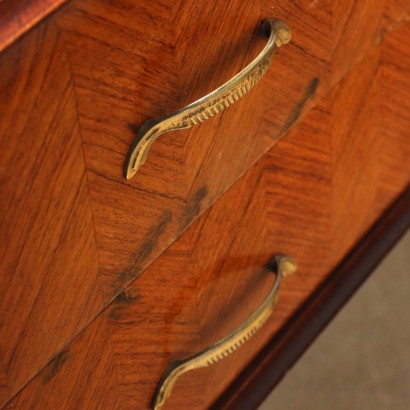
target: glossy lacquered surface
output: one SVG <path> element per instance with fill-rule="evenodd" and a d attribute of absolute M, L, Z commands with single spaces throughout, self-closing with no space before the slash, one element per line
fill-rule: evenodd
<path fill-rule="evenodd" d="M 407 100 L 385 100 L 384 92 L 400 95 L 409 89 L 408 62 L 410 51 L 401 39 L 410 35 L 410 24 L 403 24 L 384 38 L 383 42 L 368 54 L 286 137 L 277 144 L 206 212 L 159 258 L 68 346 L 9 404 L 11 408 L 143 408 L 148 408 L 159 379 L 169 362 L 189 356 L 222 337 L 248 317 L 266 294 L 274 279 L 263 269 L 273 253 L 289 252 L 299 263 L 298 274 L 284 281 L 276 311 L 257 337 L 231 356 L 213 366 L 181 376 L 165 408 L 207 408 L 229 383 L 320 284 L 361 236 L 405 188 L 410 181 L 410 168 L 406 161 L 410 148 L 405 132 L 408 128 L 408 117 L 402 113 Z"/>
<path fill-rule="evenodd" d="M 206 209 L 292 125 L 320 83 L 313 78 L 322 77 L 328 64 L 324 54 L 327 48 L 321 45 L 312 56 L 296 45 L 308 40 L 316 16 L 320 21 L 321 36 L 328 45 L 329 14 L 318 10 L 298 22 L 299 8 L 291 4 L 277 10 L 277 17 L 292 18 L 299 39 L 286 54 L 277 53 L 273 69 L 256 90 L 227 112 L 192 131 L 170 133 L 158 142 L 137 179 L 127 182 L 122 175 L 123 164 L 138 124 L 151 117 L 161 116 L 207 93 L 235 74 L 257 55 L 266 41 L 257 34 L 261 19 L 272 16 L 271 5 L 233 1 L 225 8 L 217 8 L 209 1 L 116 2 L 81 0 L 70 2 L 5 50 L 0 57 L 1 122 L 0 126 L 2 211 L 1 215 L 2 263 L 0 291 L 1 309 L 0 332 L 8 335 L 0 341 L 1 358 L 0 365 L 2 403 L 11 397 L 28 381 L 116 296 L 176 239 Z M 282 75 L 295 79 L 285 88 Z M 302 72 L 298 69 L 303 63 L 308 65 Z"/>
<path fill-rule="evenodd" d="M 16 1 L 10 0 L 2 0 L 0 3 L 0 52 L 9 46 L 21 36 L 40 21 L 55 10 L 61 5 L 69 0 L 20 0 Z"/>
<path fill-rule="evenodd" d="M 299 366 L 298 359 L 304 360 L 303 354 L 325 329 L 330 322 L 339 317 L 339 313 L 346 303 L 373 273 L 377 266 L 389 252 L 395 253 L 396 245 L 410 227 L 410 185 L 383 214 L 379 219 L 361 238 L 337 266 L 286 323 L 254 357 L 209 409 L 232 409 L 236 410 L 257 408 L 270 393 L 275 397 L 277 384 L 283 379 L 286 385 L 287 376 L 293 365 Z M 326 363 L 332 367 L 340 367 L 340 363 L 335 358 L 332 351 L 322 352 L 326 357 Z M 349 336 L 341 338 L 339 332 L 339 346 L 349 342 Z M 367 325 L 371 328 L 375 328 L 375 321 L 368 321 Z M 356 357 L 351 357 L 349 352 L 349 359 L 357 365 Z M 338 394 L 344 394 L 340 387 L 337 383 Z M 316 362 L 322 372 L 323 362 Z M 380 382 L 390 384 L 388 378 Z M 378 340 L 373 342 L 383 349 Z M 305 385 L 305 390 L 310 393 L 309 386 Z M 396 316 L 395 322 L 402 323 Z M 391 342 L 397 345 L 397 339 Z M 369 361 L 369 367 L 375 364 Z M 391 283 L 390 276 L 385 276 Z M 385 328 L 376 330 L 384 332 Z M 278 385 L 280 391 L 284 386 Z M 392 333 L 386 332 L 389 338 Z M 400 348 L 406 347 L 405 342 Z M 396 398 L 402 400 L 402 396 Z M 317 346 L 312 347 L 317 350 Z"/>
<path fill-rule="evenodd" d="M 201 408 L 213 400 L 262 345 L 275 332 L 408 183 L 408 56 L 408 9 L 398 2 L 292 1 L 231 2 L 223 9 L 208 1 L 155 2 L 76 0 L 67 4 L 0 54 L 0 146 L 2 154 L 0 173 L 1 214 L 0 333 L 7 336 L 0 338 L 0 401 L 3 405 L 33 379 L 13 404 L 20 408 L 117 406 L 147 406 L 168 360 L 189 355 L 225 335 L 260 303 L 270 283 L 259 283 L 261 269 L 273 253 L 288 253 L 300 263 L 302 276 L 291 278 L 282 305 L 267 332 L 239 357 L 190 381 L 185 394 L 176 387 L 173 406 L 188 405 Z M 137 178 L 127 182 L 122 175 L 122 165 L 138 124 L 174 110 L 215 88 L 240 70 L 260 51 L 264 40 L 257 35 L 260 20 L 269 16 L 283 19 L 293 31 L 293 41 L 276 54 L 272 68 L 245 100 L 196 128 L 168 134 L 158 141 Z M 315 106 L 304 123 L 294 129 L 295 123 Z M 279 137 L 288 138 L 273 147 Z"/>

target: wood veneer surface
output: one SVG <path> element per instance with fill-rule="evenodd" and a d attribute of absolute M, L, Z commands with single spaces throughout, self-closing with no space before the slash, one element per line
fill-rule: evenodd
<path fill-rule="evenodd" d="M 388 33 L 408 18 L 408 5 L 398 2 L 369 1 L 359 2 L 231 2 L 227 8 L 216 8 L 207 1 L 153 2 L 79 0 L 73 1 L 32 30 L 0 55 L 1 122 L 0 126 L 1 162 L 1 276 L 0 333 L 7 335 L 0 340 L 0 401 L 5 402 L 29 380 L 117 295 L 166 249 L 202 213 L 209 207 L 308 110 Z M 210 91 L 239 70 L 258 52 L 264 42 L 255 34 L 260 20 L 266 17 L 280 17 L 290 25 L 294 34 L 293 42 L 279 51 L 268 74 L 254 91 L 227 112 L 196 128 L 166 135 L 156 143 L 146 163 L 134 180 L 124 181 L 121 175 L 122 163 L 137 126 L 146 118 L 163 115 Z M 393 143 L 385 143 L 383 161 L 387 163 L 399 191 L 404 173 L 394 155 L 405 142 L 405 137 Z M 389 114 L 395 117 L 395 126 L 385 125 L 385 133 L 404 134 L 402 110 Z M 390 91 L 400 99 L 406 94 L 405 82 L 396 80 Z M 355 200 L 357 205 L 373 196 L 370 183 L 368 190 Z M 349 183 L 349 176 L 339 175 L 336 168 L 337 184 Z M 349 240 L 337 231 L 343 249 Z M 341 192 L 338 199 L 346 205 L 348 193 Z M 350 23 L 362 21 L 365 15 L 367 25 Z M 351 161 L 354 167 L 360 156 L 356 155 Z M 386 176 L 386 186 L 394 183 Z M 18 2 L 23 9 L 29 2 Z"/>
<path fill-rule="evenodd" d="M 349 250 L 410 183 L 410 146 L 408 137 L 410 78 L 409 74 L 410 46 L 401 39 L 410 37 L 410 23 L 404 23 L 397 27 L 331 90 L 329 94 L 295 127 L 248 171 L 169 248 L 145 272 L 114 300 L 112 304 L 47 366 L 7 407 L 17 409 L 34 408 L 148 408 L 157 382 L 170 360 L 186 357 L 216 341 L 244 320 L 255 308 L 269 289 L 274 279 L 264 267 L 272 255 L 278 253 L 290 253 L 299 262 L 299 272 L 284 281 L 276 311 L 262 330 L 242 348 L 228 358 L 208 368 L 188 373 L 180 379 L 166 408 L 207 408 L 229 383 L 320 284 Z"/>
<path fill-rule="evenodd" d="M 69 0 L 0 0 L 0 52 L 13 43 L 18 38 L 57 8 Z"/>
<path fill-rule="evenodd" d="M 337 319 L 339 312 L 365 281 L 375 270 L 384 258 L 390 259 L 388 254 L 396 252 L 396 246 L 402 246 L 406 233 L 410 227 L 410 185 L 394 203 L 370 229 L 353 248 L 320 286 L 274 336 L 241 372 L 209 409 L 232 409 L 237 410 L 258 408 L 281 380 L 286 377 L 288 372 L 332 320 Z M 336 362 L 330 353 L 332 360 L 329 364 L 334 366 Z M 373 327 L 375 322 L 369 321 L 366 325 Z M 399 395 L 396 399 L 404 401 L 403 395 Z M 337 393 L 343 395 L 344 387 Z M 340 343 L 346 342 L 342 337 Z M 397 340 L 393 339 L 393 343 L 397 344 Z M 386 276 L 387 282 L 391 278 Z M 392 303 L 397 305 L 397 300 Z"/>
<path fill-rule="evenodd" d="M 218 86 L 247 64 L 266 42 L 256 34 L 261 18 L 271 16 L 255 2 L 232 1 L 227 8 L 216 8 L 208 1 L 130 1 L 79 0 L 70 2 L 8 48 L 0 55 L 1 124 L 0 142 L 3 156 L 0 171 L 2 206 L 2 264 L 0 290 L 0 333 L 8 335 L 0 339 L 0 402 L 7 400 L 29 380 L 117 295 L 157 257 L 206 209 L 294 123 L 319 91 L 317 77 L 326 82 L 331 30 L 330 10 L 319 8 L 299 19 L 300 10 L 292 4 L 288 9 L 282 5 L 276 17 L 295 15 L 293 27 L 299 32 L 299 45 L 312 35 L 308 27 L 320 21 L 319 35 L 324 43 L 311 55 L 298 45 L 287 49 L 294 57 L 283 61 L 283 52 L 276 55 L 274 69 L 294 74 L 295 79 L 287 92 L 282 94 L 282 80 L 271 70 L 264 85 L 228 112 L 191 131 L 170 134 L 155 144 L 143 169 L 131 182 L 122 178 L 123 161 L 138 126 L 145 119 L 169 113 Z M 266 116 L 277 125 L 264 132 L 260 120 Z M 266 103 L 274 96 L 281 109 L 272 109 Z M 298 73 L 302 61 L 308 64 L 302 73 Z"/>

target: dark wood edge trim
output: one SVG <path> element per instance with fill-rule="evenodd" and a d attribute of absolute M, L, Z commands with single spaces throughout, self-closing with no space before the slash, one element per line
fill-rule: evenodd
<path fill-rule="evenodd" d="M 410 185 L 394 204 L 387 210 L 373 227 L 364 236 L 313 294 L 287 323 L 267 344 L 214 403 L 210 409 L 255 409 L 273 389 L 343 306 L 363 283 L 376 267 L 408 229 L 410 225 Z"/>
<path fill-rule="evenodd" d="M 4 0 L 0 2 L 0 53 L 2 52 L 27 32 L 33 28 L 51 14 L 57 11 L 59 8 L 70 0 Z"/>

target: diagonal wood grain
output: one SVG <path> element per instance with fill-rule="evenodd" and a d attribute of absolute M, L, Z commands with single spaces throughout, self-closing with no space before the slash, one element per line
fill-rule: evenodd
<path fill-rule="evenodd" d="M 284 281 L 275 313 L 255 337 L 233 355 L 210 367 L 185 374 L 177 384 L 166 408 L 207 408 L 229 383 L 317 287 L 363 233 L 372 225 L 387 205 L 407 187 L 410 181 L 410 167 L 408 163 L 396 164 L 393 160 L 408 152 L 410 145 L 407 136 L 410 120 L 403 112 L 402 97 L 410 92 L 408 59 L 410 47 L 400 40 L 410 34 L 410 24 L 405 24 L 391 34 L 353 70 L 282 140 L 238 181 L 208 210 L 134 282 L 56 359 L 59 364 L 50 382 L 46 382 L 53 361 L 8 405 L 15 409 L 25 408 L 40 409 L 58 398 L 68 410 L 80 407 L 97 408 L 116 402 L 123 409 L 148 408 L 157 382 L 170 360 L 186 357 L 224 336 L 252 312 L 272 285 L 273 278 L 264 267 L 272 254 L 286 252 L 295 257 L 299 264 L 299 273 Z M 108 386 L 103 397 L 89 401 L 81 384 L 87 384 L 89 392 L 98 392 Z M 89 376 L 96 363 L 103 363 L 105 372 Z M 81 372 L 76 385 L 66 383 L 67 376 Z M 386 103 L 385 93 L 395 96 Z"/>
<path fill-rule="evenodd" d="M 15 408 L 68 409 L 80 408 L 93 409 L 118 409 L 122 408 L 118 390 L 118 381 L 116 373 L 116 366 L 114 362 L 107 330 L 107 324 L 105 319 L 101 317 L 94 321 L 93 332 L 87 334 L 80 345 L 62 351 L 44 368 L 40 379 L 36 380 L 36 388 L 31 390 L 30 394 L 16 402 L 11 402 L 4 408 L 11 409 Z M 72 393 L 64 396 L 59 393 L 60 377 L 64 377 L 65 390 Z M 82 368 L 73 370 L 70 365 L 74 360 L 82 360 Z M 40 404 L 33 404 L 39 396 L 45 394 L 48 398 Z M 97 378 L 104 379 L 104 384 L 95 385 L 92 381 Z"/>
<path fill-rule="evenodd" d="M 317 12 L 305 16 L 300 26 L 321 23 L 320 45 L 313 54 L 302 55 L 300 48 L 291 45 L 286 53 L 297 57 L 296 65 L 305 59 L 305 71 L 296 73 L 295 65 L 288 67 L 283 61 L 286 49 L 279 51 L 265 81 L 260 84 L 261 93 L 253 92 L 247 95 L 247 104 L 238 103 L 225 113 L 193 129 L 164 135 L 153 146 L 145 165 L 133 180 L 125 181 L 122 176 L 122 164 L 137 126 L 150 117 L 157 117 L 173 111 L 212 90 L 235 74 L 255 56 L 265 41 L 256 34 L 261 18 L 272 16 L 255 3 L 231 1 L 226 8 L 216 8 L 208 1 L 160 2 L 154 7 L 144 2 L 122 1 L 121 5 L 91 0 L 72 2 L 55 16 L 67 46 L 75 84 L 102 274 L 106 303 L 112 299 L 168 246 L 247 169 L 293 124 L 292 110 L 295 105 L 299 116 L 301 112 L 300 102 L 313 98 L 318 82 L 311 83 L 315 77 L 326 77 L 330 60 L 331 36 L 330 13 Z M 279 102 L 284 86 L 281 80 L 275 81 L 278 72 L 296 80 Z M 304 12 L 289 3 L 282 15 L 289 20 L 298 21 L 297 15 Z M 264 134 L 259 129 L 259 125 L 264 117 L 277 124 Z M 264 102 L 272 100 L 281 105 L 280 109 L 260 109 Z M 300 41 L 304 42 L 310 32 L 305 30 Z M 130 22 L 130 13 L 136 17 Z M 159 23 L 149 25 L 147 21 Z"/>
<path fill-rule="evenodd" d="M 23 42 L 2 54 L 0 83 L 1 95 L 0 151 L 2 155 L 0 174 L 1 206 L 0 215 L 0 257 L 1 261 L 0 302 L 0 357 L 1 369 L 0 402 L 4 403 L 13 392 L 17 391 L 47 363 L 102 307 L 101 290 L 97 280 L 98 263 L 89 198 L 74 95 L 65 51 L 58 32 L 50 23 L 41 27 Z"/>
<path fill-rule="evenodd" d="M 73 0 L 0 55 L 1 118 L 0 127 L 1 254 L 0 313 L 0 358 L 0 402 L 4 403 L 39 371 L 114 298 L 139 301 L 123 290 L 239 179 L 257 161 L 381 41 L 387 45 L 375 51 L 349 84 L 335 88 L 328 104 L 318 106 L 301 142 L 278 152 L 242 186 L 243 202 L 225 205 L 225 214 L 209 214 L 209 224 L 226 225 L 226 233 L 198 224 L 183 250 L 189 292 L 186 317 L 175 329 L 175 337 L 186 326 L 186 336 L 170 348 L 168 356 L 191 351 L 223 333 L 236 317 L 237 294 L 245 294 L 248 287 L 259 288 L 254 276 L 271 251 L 256 241 L 274 235 L 278 250 L 297 245 L 307 273 L 314 270 L 307 258 L 314 250 L 321 258 L 328 250 L 331 234 L 335 233 L 334 250 L 347 249 L 364 228 L 394 199 L 407 180 L 407 123 L 404 105 L 408 88 L 408 48 L 405 42 L 409 9 L 406 3 L 369 0 L 354 3 L 328 0 L 287 2 L 272 0 L 253 2 L 229 1 L 225 8 L 208 1 L 143 1 Z M 254 58 L 265 42 L 256 32 L 261 18 L 280 17 L 293 28 L 293 42 L 279 50 L 266 77 L 243 101 L 195 129 L 167 134 L 154 145 L 147 162 L 133 181 L 125 181 L 121 174 L 123 160 L 138 125 L 148 118 L 166 114 L 219 86 Z M 121 386 L 128 407 L 138 397 L 128 392 L 134 384 L 145 383 L 120 366 Z M 240 252 L 248 227 L 259 233 L 252 238 L 255 255 Z M 218 329 L 212 329 L 217 312 L 208 313 L 211 305 L 223 312 L 224 324 Z M 158 276 L 154 276 L 151 288 L 160 303 L 168 288 L 158 288 Z M 331 215 L 334 226 L 329 234 L 327 196 L 332 194 L 334 205 Z M 229 297 L 221 301 L 212 291 L 214 285 L 224 287 Z M 171 312 L 178 312 L 178 295 L 168 294 Z M 119 327 L 116 351 L 122 352 L 123 328 Z M 151 314 L 151 304 L 136 307 L 142 316 Z M 344 210 L 353 204 L 362 210 L 348 217 Z M 253 297 L 244 303 L 244 313 L 250 312 L 255 305 Z M 346 101 L 356 107 L 338 119 Z M 356 133 L 366 136 L 348 145 L 344 141 Z M 352 234 L 345 232 L 345 217 L 355 225 Z M 295 188 L 303 191 L 304 198 L 286 196 Z M 310 221 L 297 216 L 295 211 L 312 213 Z M 295 210 L 290 226 L 285 211 L 289 207 Z M 219 389 L 226 383 L 223 370 L 219 375 Z M 234 280 L 239 268 L 245 281 Z M 225 371 L 235 373 L 234 360 Z M 195 378 L 193 392 L 203 385 Z M 292 165 L 283 160 L 288 149 Z M 217 250 L 206 241 L 221 242 Z M 328 191 L 332 171 L 334 191 Z M 276 177 L 283 172 L 286 177 L 280 184 Z M 365 107 L 355 105 L 364 95 Z M 345 160 L 331 162 L 329 154 Z M 365 151 L 371 160 L 361 163 Z M 378 209 L 373 208 L 372 198 L 377 198 Z M 256 186 L 255 199 L 248 196 Z M 109 319 L 113 330 L 119 324 Z M 365 141 L 372 149 L 363 151 Z M 158 310 L 158 322 L 165 312 Z M 215 384 L 209 383 L 210 396 Z M 130 331 L 129 343 L 136 335 Z M 206 276 L 194 272 L 212 272 Z"/>
<path fill-rule="evenodd" d="M 341 84 L 332 91 L 333 101 L 332 110 L 331 129 L 334 162 L 333 169 L 333 202 L 334 206 L 333 219 L 334 228 L 332 236 L 335 251 L 342 251 L 346 254 L 351 244 L 351 237 L 359 239 L 365 227 L 369 226 L 369 220 L 375 220 L 379 214 L 378 209 L 373 206 L 377 200 L 376 195 L 378 187 L 380 155 L 380 115 L 381 91 L 377 76 L 379 71 L 380 49 L 376 49 L 368 57 L 365 64 L 360 65 L 361 70 L 356 70 Z M 344 121 L 340 121 L 338 117 L 342 112 L 344 116 Z M 351 227 L 347 233 L 346 226 Z"/>
<path fill-rule="evenodd" d="M 0 3 L 0 52 L 10 45 L 26 32 L 49 14 L 58 8 L 62 4 L 69 0 L 21 0 L 17 1 L 9 0 L 2 0 Z"/>
<path fill-rule="evenodd" d="M 380 42 L 381 32 L 384 28 L 383 14 L 385 9 L 385 2 L 377 0 L 366 0 L 362 1 L 348 0 L 334 2 L 333 11 L 333 21 L 335 38 L 333 58 L 332 77 L 333 83 L 337 83 L 344 75 L 348 71 L 358 62 L 362 59 L 362 55 Z"/>
<path fill-rule="evenodd" d="M 395 196 L 393 191 L 407 183 L 406 174 L 409 170 L 410 149 L 408 144 L 409 138 L 409 125 L 408 114 L 410 110 L 410 100 L 406 92 L 410 89 L 410 75 L 408 75 L 410 64 L 410 55 L 408 51 L 408 46 L 404 40 L 410 35 L 409 23 L 406 23 L 387 37 L 381 58 L 383 62 L 380 75 L 381 87 L 383 91 L 380 96 L 381 100 L 380 111 L 380 129 L 384 136 L 380 144 L 381 155 L 379 159 L 380 177 L 381 182 L 378 194 L 380 209 L 385 209 Z M 391 105 L 389 101 L 395 102 Z"/>

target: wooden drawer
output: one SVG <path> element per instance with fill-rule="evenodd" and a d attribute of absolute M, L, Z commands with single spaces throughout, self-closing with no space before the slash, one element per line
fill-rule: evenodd
<path fill-rule="evenodd" d="M 323 281 L 329 273 L 410 181 L 409 153 L 410 148 L 405 131 L 409 128 L 408 116 L 400 114 L 408 102 L 405 98 L 392 99 L 386 106 L 385 93 L 398 96 L 410 90 L 409 69 L 410 48 L 399 39 L 410 36 L 410 27 L 408 23 L 394 31 L 359 64 L 310 112 L 308 116 L 249 170 L 167 250 L 147 268 L 144 274 L 118 295 L 103 313 L 56 356 L 10 404 L 12 409 L 59 408 L 104 408 L 141 409 L 149 407 L 157 384 L 169 362 L 190 356 L 215 342 L 248 318 L 271 287 L 275 277 L 264 269 L 272 254 L 289 253 L 299 262 L 298 272 L 283 282 L 275 311 L 264 327 L 247 344 L 225 359 L 209 367 L 188 373 L 181 377 L 164 408 L 207 409 L 238 373 L 285 323 Z"/>
<path fill-rule="evenodd" d="M 0 327 L 0 346 L 0 405 L 5 403 L 44 368 L 15 403 L 23 408 L 33 393 L 31 407 L 44 408 L 51 387 L 50 400 L 65 400 L 68 409 L 81 399 L 85 408 L 113 403 L 80 389 L 90 375 L 85 362 L 105 353 L 97 365 L 118 366 L 119 385 L 107 392 L 107 400 L 114 400 L 122 389 L 130 403 L 149 402 L 153 387 L 169 358 L 187 354 L 220 336 L 245 317 L 267 290 L 259 282 L 259 269 L 274 252 L 293 253 L 301 265 L 301 279 L 292 278 L 283 297 L 285 309 L 257 342 L 248 349 L 241 360 L 233 359 L 226 371 L 209 370 L 205 379 L 220 375 L 209 385 L 211 401 L 218 393 L 303 300 L 358 237 L 403 188 L 409 177 L 406 161 L 398 162 L 395 155 L 407 156 L 406 120 L 401 114 L 408 90 L 405 59 L 409 50 L 401 43 L 401 58 L 394 54 L 400 43 L 387 33 L 396 31 L 409 12 L 400 3 L 376 1 L 230 1 L 222 8 L 209 1 L 134 1 L 72 0 L 2 52 L 0 59 L 0 147 L 1 238 Z M 224 113 L 196 127 L 164 135 L 153 145 L 147 160 L 134 179 L 127 181 L 121 176 L 124 160 L 137 127 L 146 119 L 163 116 L 210 92 L 253 60 L 266 41 L 256 33 L 261 20 L 268 17 L 282 18 L 292 29 L 294 40 L 275 55 L 271 68 L 254 90 Z M 124 355 L 122 348 L 104 353 L 103 348 L 117 328 L 120 335 L 123 317 L 109 313 L 124 302 L 124 315 L 160 309 L 132 326 L 129 340 L 150 340 L 158 335 L 152 364 L 139 362 L 134 371 L 147 377 L 132 394 L 136 378 L 129 385 L 121 380 L 122 366 L 114 357 Z M 341 80 L 371 49 L 373 54 L 362 67 L 364 81 L 378 77 L 379 59 L 387 75 L 395 75 L 392 85 L 383 80 L 376 92 L 397 94 L 397 99 L 384 108 L 380 94 L 370 96 L 358 133 L 367 136 L 350 145 L 346 143 L 359 121 L 344 106 L 359 108 L 368 83 L 349 85 L 339 85 Z M 67 395 L 64 371 L 71 372 L 83 365 L 85 374 L 74 379 L 85 398 Z M 360 221 L 351 232 L 344 232 L 347 215 L 338 204 L 334 214 L 331 199 L 357 211 L 351 217 Z M 244 291 L 243 286 L 255 282 L 255 293 L 249 297 L 249 307 L 238 307 L 234 296 Z M 332 90 L 331 96 L 318 106 L 298 132 L 293 125 Z M 196 378 L 187 398 L 175 391 L 176 400 L 193 400 L 202 385 Z M 374 105 L 383 111 L 384 120 L 372 134 Z M 65 354 L 64 347 L 111 303 L 111 307 L 72 343 Z M 290 130 L 298 142 L 271 147 Z M 211 332 L 215 315 L 226 309 L 227 320 Z M 190 231 L 153 265 L 154 261 L 192 224 Z M 178 320 L 190 325 L 188 334 L 178 335 Z M 336 167 L 357 167 L 357 173 L 346 175 Z M 302 290 L 288 300 L 291 283 Z M 314 251 L 324 266 L 307 261 Z M 362 165 L 362 152 L 370 147 L 368 164 Z M 385 36 L 395 47 L 376 46 Z M 93 381 L 102 389 L 108 381 L 102 376 Z M 0 11 L 17 7 L 1 1 Z M 386 135 L 375 144 L 368 135 Z M 204 246 L 192 247 L 198 235 Z M 232 292 L 232 300 L 223 299 L 224 292 Z M 97 353 L 86 354 L 90 342 Z M 147 273 L 136 282 L 132 282 L 148 267 Z M 0 12 L 0 22 L 11 14 Z M 263 234 L 272 239 L 257 242 Z M 42 394 L 34 388 L 40 380 Z M 85 350 L 80 355 L 74 354 L 76 348 Z M 133 296 L 134 286 L 141 298 Z M 336 243 L 333 256 L 330 242 Z M 241 271 L 242 283 L 235 279 Z M 165 297 L 169 305 L 160 306 Z M 274 220 L 268 229 L 265 221 Z M 342 164 L 342 153 L 348 161 Z"/>
<path fill-rule="evenodd" d="M 278 52 L 272 68 L 259 86 L 226 112 L 195 128 L 165 135 L 154 144 L 146 162 L 134 179 L 127 181 L 122 176 L 123 163 L 138 124 L 173 111 L 212 90 L 231 77 L 255 57 L 266 41 L 257 34 L 260 19 L 273 14 L 250 3 L 233 1 L 224 8 L 216 8 L 212 2 L 130 1 L 117 2 L 82 0 L 69 3 L 0 55 L 1 109 L 1 149 L 5 154 L 1 160 L 2 230 L 2 280 L 0 293 L 5 300 L 0 332 L 9 335 L 1 340 L 4 399 L 15 393 L 167 247 L 282 135 L 296 118 L 293 112 L 301 113 L 307 92 L 313 99 L 312 79 L 322 77 L 328 69 L 329 13 L 320 11 L 318 16 L 325 43 L 310 56 L 294 45 L 288 47 L 289 56 Z M 287 72 L 296 77 L 286 88 L 279 74 Z M 302 72 L 295 71 L 302 61 L 308 65 Z M 313 24 L 314 13 L 303 24 Z M 289 6 L 289 17 L 298 10 Z M 294 24 L 301 24 L 295 14 Z"/>

